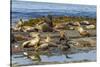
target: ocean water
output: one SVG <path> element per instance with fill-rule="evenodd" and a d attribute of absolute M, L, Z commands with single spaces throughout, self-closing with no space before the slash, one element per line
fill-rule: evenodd
<path fill-rule="evenodd" d="M 22 19 L 26 20 L 31 17 L 34 18 L 43 16 L 47 16 L 48 14 L 56 16 L 81 16 L 92 17 L 96 17 L 96 6 L 94 5 L 82 5 L 68 4 L 60 4 L 48 3 L 34 2 L 19 1 L 17 1 L 13 0 L 11 6 L 11 12 L 12 22 L 18 21 L 19 18 L 24 18 Z"/>

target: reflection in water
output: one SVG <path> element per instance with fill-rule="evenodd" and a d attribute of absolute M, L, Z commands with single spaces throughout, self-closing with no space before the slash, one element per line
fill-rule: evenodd
<path fill-rule="evenodd" d="M 56 54 L 51 55 L 47 54 L 49 55 L 41 55 L 38 53 L 34 55 L 31 55 L 28 57 L 21 55 L 12 55 L 12 64 L 17 63 L 15 64 L 22 65 L 32 65 L 41 64 L 45 64 L 49 63 L 48 64 L 57 62 L 55 63 L 66 63 L 73 62 L 77 62 L 84 61 L 82 62 L 87 61 L 96 61 L 96 50 L 92 50 L 92 51 L 80 53 L 78 53 L 67 55 L 71 57 L 72 58 L 66 58 L 66 56 L 62 54 L 63 55 L 54 55 Z M 35 58 L 38 60 L 33 60 Z M 24 57 L 21 57 L 22 56 Z"/>
<path fill-rule="evenodd" d="M 56 62 L 54 61 L 59 62 L 66 62 L 64 61 L 68 62 L 77 61 L 84 60 L 95 61 L 96 59 L 96 51 L 94 50 L 95 51 L 91 51 L 87 53 L 83 52 L 85 53 L 79 53 L 68 55 L 72 58 L 66 58 L 66 56 L 64 55 L 53 56 L 49 57 L 45 56 L 41 56 L 42 60 L 42 62 Z"/>
<path fill-rule="evenodd" d="M 40 54 L 38 52 L 28 51 L 23 53 L 24 55 L 25 56 L 33 61 L 41 62 Z"/>

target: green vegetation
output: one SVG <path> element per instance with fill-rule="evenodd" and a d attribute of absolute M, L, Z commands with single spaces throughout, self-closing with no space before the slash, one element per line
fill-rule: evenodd
<path fill-rule="evenodd" d="M 54 24 L 67 22 L 73 21 L 74 22 L 79 21 L 80 22 L 86 20 L 92 23 L 96 23 L 96 18 L 92 18 L 84 17 L 72 17 L 64 16 L 60 16 L 62 17 L 57 17 L 53 19 L 53 22 Z"/>
<path fill-rule="evenodd" d="M 25 22 L 24 25 L 27 26 L 32 26 L 36 24 L 40 23 L 44 21 L 45 22 L 47 22 L 52 23 L 51 22 L 55 25 L 59 23 L 63 23 L 73 21 L 73 22 L 77 21 L 80 22 L 85 20 L 88 21 L 93 24 L 96 24 L 96 18 L 82 17 L 76 17 L 62 16 L 53 16 L 49 15 L 46 17 L 35 18 L 31 18 L 27 21 L 23 21 Z M 51 24 L 51 25 L 52 25 L 53 24 Z"/>
<path fill-rule="evenodd" d="M 44 19 L 42 18 L 30 18 L 29 20 L 24 22 L 24 26 L 32 26 L 38 23 Z"/>

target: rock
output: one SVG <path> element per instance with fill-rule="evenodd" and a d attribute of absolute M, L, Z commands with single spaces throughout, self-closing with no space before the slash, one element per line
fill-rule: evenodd
<path fill-rule="evenodd" d="M 46 32 L 52 32 L 53 30 L 54 29 L 47 24 L 48 23 L 44 23 L 40 25 L 38 25 L 38 29 L 41 31 Z"/>
<path fill-rule="evenodd" d="M 34 61 L 41 61 L 41 58 L 39 54 L 35 52 L 28 51 L 23 53 L 23 54 L 29 58 Z"/>
<path fill-rule="evenodd" d="M 15 43 L 17 40 L 15 38 L 14 34 L 11 34 L 11 43 Z"/>
<path fill-rule="evenodd" d="M 12 53 L 16 53 L 22 51 L 22 49 L 17 45 L 13 45 L 15 46 L 11 48 L 12 52 Z"/>
<path fill-rule="evenodd" d="M 61 46 L 61 49 L 62 51 L 66 51 L 70 48 L 67 46 Z"/>

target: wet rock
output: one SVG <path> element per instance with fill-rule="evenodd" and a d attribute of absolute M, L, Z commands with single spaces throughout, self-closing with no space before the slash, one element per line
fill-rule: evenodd
<path fill-rule="evenodd" d="M 17 40 L 15 38 L 14 34 L 11 34 L 10 38 L 11 36 L 11 43 L 15 43 Z"/>
<path fill-rule="evenodd" d="M 11 53 L 17 53 L 23 50 L 17 45 L 13 45 L 11 49 Z"/>
<path fill-rule="evenodd" d="M 22 53 L 29 58 L 34 61 L 41 61 L 41 58 L 39 54 L 38 53 L 38 52 L 27 51 L 27 52 Z"/>

